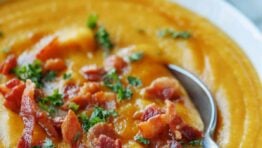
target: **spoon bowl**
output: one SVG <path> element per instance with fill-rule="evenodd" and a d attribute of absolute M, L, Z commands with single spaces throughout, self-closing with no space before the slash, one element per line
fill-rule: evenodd
<path fill-rule="evenodd" d="M 167 66 L 174 76 L 180 82 L 187 92 L 193 103 L 197 109 L 200 114 L 202 120 L 204 124 L 204 130 L 203 147 L 206 148 L 218 148 L 218 146 L 214 141 L 212 138 L 216 126 L 217 118 L 217 112 L 214 100 L 210 92 L 206 86 L 195 76 L 189 72 L 175 65 L 169 64 Z"/>

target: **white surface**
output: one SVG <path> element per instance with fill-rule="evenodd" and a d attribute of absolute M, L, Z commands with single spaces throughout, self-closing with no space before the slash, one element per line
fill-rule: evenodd
<path fill-rule="evenodd" d="M 241 11 L 257 25 L 260 29 L 260 30 L 262 34 L 262 0 L 226 0 L 228 1 L 238 8 Z"/>
<path fill-rule="evenodd" d="M 262 80 L 262 38 L 261 34 L 257 28 L 243 15 L 237 10 L 225 1 L 221 0 L 198 0 L 200 1 L 192 0 L 171 0 L 191 10 L 208 19 L 222 30 L 232 38 L 244 51 L 256 69 L 260 77 L 260 80 Z"/>

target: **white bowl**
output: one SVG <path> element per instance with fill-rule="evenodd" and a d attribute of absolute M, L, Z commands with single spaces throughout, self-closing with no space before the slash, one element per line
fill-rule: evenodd
<path fill-rule="evenodd" d="M 175 2 L 200 15 L 206 18 L 212 22 L 212 23 L 218 27 L 234 40 L 242 49 L 246 54 L 252 63 L 256 70 L 262 82 L 262 36 L 259 30 L 242 14 L 236 9 L 232 6 L 226 2 L 222 0 L 202 0 L 198 1 L 194 0 L 169 0 Z"/>

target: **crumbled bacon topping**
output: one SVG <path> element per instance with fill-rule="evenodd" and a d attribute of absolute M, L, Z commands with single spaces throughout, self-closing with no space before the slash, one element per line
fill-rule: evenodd
<path fill-rule="evenodd" d="M 0 73 L 6 75 L 10 74 L 11 70 L 17 65 L 17 60 L 15 56 L 13 55 L 9 55 L 11 56 L 8 56 L 4 62 L 0 65 Z"/>
<path fill-rule="evenodd" d="M 145 88 L 141 91 L 142 95 L 146 98 L 155 99 L 162 99 L 175 100 L 179 99 L 179 98 L 181 94 L 181 87 L 177 80 L 173 79 L 175 78 L 161 77 L 163 78 L 158 78 L 152 82 L 150 86 Z"/>
<path fill-rule="evenodd" d="M 82 128 L 79 122 L 77 117 L 73 111 L 71 110 L 69 110 L 69 111 L 63 122 L 61 126 L 62 132 L 63 140 L 68 143 L 73 147 L 77 147 L 79 144 L 80 140 L 82 136 Z"/>
<path fill-rule="evenodd" d="M 107 71 L 113 69 L 117 69 L 115 70 L 119 73 L 123 71 L 122 70 L 127 66 L 127 64 L 124 60 L 124 59 L 116 55 L 111 55 L 113 56 L 110 56 L 105 60 L 104 65 Z"/>
<path fill-rule="evenodd" d="M 64 61 L 62 59 L 58 58 L 52 58 L 54 59 L 49 59 L 45 62 L 44 67 L 45 70 L 48 71 L 61 71 L 65 69 L 66 69 L 66 65 Z"/>
<path fill-rule="evenodd" d="M 89 80 L 90 81 L 101 81 L 103 77 L 104 73 L 105 75 L 105 70 L 102 68 L 100 68 L 95 65 L 90 65 L 88 66 L 84 66 L 81 70 L 81 72 L 85 79 Z"/>
<path fill-rule="evenodd" d="M 87 138 L 90 143 L 88 144 L 90 147 L 105 148 L 105 147 L 110 148 L 121 148 L 122 146 L 122 145 L 119 139 L 118 140 L 118 136 L 114 130 L 112 125 L 104 123 L 99 123 L 92 127 L 89 131 Z"/>

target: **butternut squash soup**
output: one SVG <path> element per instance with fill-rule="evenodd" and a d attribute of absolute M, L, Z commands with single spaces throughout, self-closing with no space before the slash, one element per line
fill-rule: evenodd
<path fill-rule="evenodd" d="M 261 88 L 261 82 L 249 61 L 236 44 L 222 32 L 205 19 L 173 3 L 163 0 L 23 0 L 8 0 L 0 3 L 0 57 L 1 61 L 0 70 L 0 103 L 0 147 L 7 148 L 11 147 L 26 148 L 81 147 L 111 148 L 132 147 L 201 147 L 204 127 L 199 114 L 195 108 L 183 87 L 170 72 L 166 69 L 165 64 L 174 64 L 182 67 L 197 75 L 210 89 L 215 98 L 219 114 L 215 137 L 216 142 L 222 147 L 259 147 L 262 143 L 261 121 L 262 117 L 261 102 L 262 95 Z"/>

